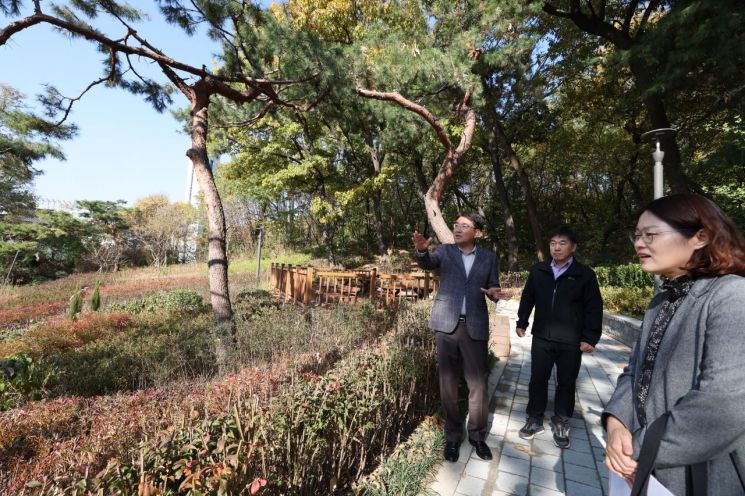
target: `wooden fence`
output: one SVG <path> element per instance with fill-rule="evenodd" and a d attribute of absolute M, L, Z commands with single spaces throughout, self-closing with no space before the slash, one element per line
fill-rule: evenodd
<path fill-rule="evenodd" d="M 286 302 L 307 305 L 330 305 L 340 303 L 355 303 L 360 299 L 369 299 L 378 307 L 405 300 L 410 301 L 427 298 L 439 289 L 439 278 L 427 272 L 407 274 L 390 274 L 378 273 L 376 269 L 351 271 L 318 270 L 310 266 L 306 267 L 272 263 L 271 267 L 270 284 L 274 295 Z"/>

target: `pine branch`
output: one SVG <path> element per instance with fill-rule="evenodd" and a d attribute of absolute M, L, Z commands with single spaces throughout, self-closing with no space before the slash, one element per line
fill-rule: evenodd
<path fill-rule="evenodd" d="M 415 113 L 419 115 L 427 121 L 434 129 L 440 141 L 448 152 L 452 152 L 453 146 L 442 124 L 424 107 L 407 99 L 397 92 L 380 92 L 357 87 L 355 91 L 361 96 L 373 99 L 393 102 L 405 109 Z"/>

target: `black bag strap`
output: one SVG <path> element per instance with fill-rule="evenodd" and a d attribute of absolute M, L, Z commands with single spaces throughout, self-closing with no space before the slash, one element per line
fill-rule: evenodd
<path fill-rule="evenodd" d="M 635 479 L 631 491 L 631 496 L 646 496 L 650 476 L 653 470 L 662 436 L 665 430 L 670 413 L 665 413 L 649 425 L 646 431 L 640 452 Z M 690 482 L 689 494 L 693 496 L 707 496 L 708 477 L 707 470 L 707 462 L 701 462 L 696 464 L 686 467 Z"/>
<path fill-rule="evenodd" d="M 707 464 L 706 462 L 702 462 L 687 467 L 690 469 L 691 477 L 691 487 L 693 496 L 706 496 L 708 483 Z"/>
<path fill-rule="evenodd" d="M 635 479 L 631 491 L 631 496 L 642 496 L 646 495 L 649 478 L 654 467 L 654 463 L 667 422 L 669 414 L 665 413 L 650 424 L 645 433 L 644 438 L 640 452 Z"/>

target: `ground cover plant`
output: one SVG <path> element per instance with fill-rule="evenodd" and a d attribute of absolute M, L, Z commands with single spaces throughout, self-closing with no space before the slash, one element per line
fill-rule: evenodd
<path fill-rule="evenodd" d="M 152 494 L 236 494 L 247 488 L 266 486 L 268 493 L 309 494 L 342 492 L 361 475 L 373 469 L 380 454 L 389 450 L 430 412 L 437 400 L 432 338 L 425 327 L 428 305 L 424 303 L 400 312 L 391 330 L 383 333 L 371 324 L 358 326 L 361 339 L 356 345 L 335 322 L 376 323 L 374 317 L 360 318 L 368 309 L 360 308 L 355 319 L 353 308 L 297 310 L 297 321 L 315 328 L 315 334 L 328 330 L 327 340 L 317 339 L 305 357 L 281 358 L 279 353 L 255 353 L 272 361 L 272 367 L 246 367 L 224 377 L 174 382 L 161 388 L 87 398 L 65 396 L 48 402 L 33 402 L 0 415 L 0 480 L 5 491 L 15 494 L 80 494 L 131 494 L 144 487 Z M 320 350 L 332 344 L 356 350 L 326 366 L 323 374 L 303 366 L 324 359 Z M 246 323 L 277 320 L 264 314 L 262 318 L 247 319 Z M 308 341 L 308 331 L 295 334 L 297 341 Z M 386 316 L 376 318 L 379 325 L 391 324 Z M 278 347 L 289 347 L 291 340 L 287 337 Z M 328 316 L 340 311 L 338 320 Z M 314 311 L 327 316 L 314 318 Z M 270 331 L 253 328 L 257 334 Z"/>

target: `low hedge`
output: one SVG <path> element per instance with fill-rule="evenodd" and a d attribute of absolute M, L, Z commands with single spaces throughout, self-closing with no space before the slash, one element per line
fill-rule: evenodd
<path fill-rule="evenodd" d="M 353 481 L 374 468 L 381 455 L 386 454 L 432 410 L 438 401 L 434 339 L 426 327 L 427 303 L 421 303 L 401 310 L 391 331 L 337 362 L 336 366 L 321 376 L 311 373 L 296 374 L 289 383 L 260 395 L 251 392 L 256 388 L 252 383 L 241 384 L 241 375 L 226 379 L 221 397 L 214 397 L 207 403 L 189 408 L 187 397 L 181 415 L 171 411 L 172 419 L 165 428 L 142 438 L 138 446 L 106 459 L 92 458 L 83 453 L 70 453 L 63 458 L 71 464 L 42 464 L 38 471 L 23 470 L 36 475 L 33 480 L 16 477 L 12 481 L 4 479 L 5 489 L 28 494 L 223 494 L 256 493 L 300 495 L 347 493 Z"/>
<path fill-rule="evenodd" d="M 159 292 L 139 298 L 131 299 L 123 302 L 113 303 L 106 306 L 106 310 L 112 312 L 125 312 L 131 314 L 137 314 L 145 312 L 155 312 L 162 311 L 178 313 L 182 315 L 197 315 L 209 309 L 209 306 L 205 304 L 201 295 L 195 291 L 182 289 L 166 292 Z"/>
<path fill-rule="evenodd" d="M 642 271 L 640 264 L 632 264 L 609 266 L 599 266 L 594 268 L 600 286 L 620 288 L 629 288 L 640 289 L 651 288 L 654 282 L 654 278 L 652 274 Z"/>
<path fill-rule="evenodd" d="M 647 307 L 653 296 L 653 287 L 637 288 L 631 288 L 609 287 L 600 287 L 605 311 L 614 313 L 618 313 L 638 318 L 642 318 Z"/>

